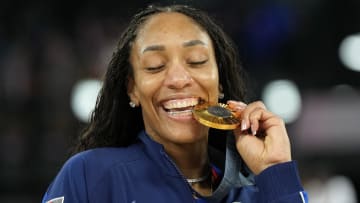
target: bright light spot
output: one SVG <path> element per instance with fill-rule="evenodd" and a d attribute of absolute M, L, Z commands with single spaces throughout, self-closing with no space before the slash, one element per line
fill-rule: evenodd
<path fill-rule="evenodd" d="M 340 59 L 345 66 L 350 69 L 354 71 L 360 71 L 360 34 L 355 34 L 357 35 L 351 35 L 347 37 L 341 42 L 339 50 L 339 55 Z"/>
<path fill-rule="evenodd" d="M 73 112 L 78 119 L 84 122 L 88 122 L 91 114 L 95 106 L 97 97 L 102 85 L 101 81 L 89 79 L 90 80 L 82 80 L 75 84 L 72 91 L 71 100 L 71 107 L 73 111 Z"/>
<path fill-rule="evenodd" d="M 330 179 L 327 183 L 326 192 L 327 190 L 327 198 L 328 198 L 326 202 L 331 203 L 337 203 L 342 202 L 351 203 L 355 203 L 357 202 L 356 197 L 356 192 L 352 183 L 350 179 L 344 176 L 335 176 Z"/>
<path fill-rule="evenodd" d="M 308 193 L 310 200 L 311 198 L 311 203 L 325 203 L 323 202 L 330 203 L 357 203 L 356 191 L 352 181 L 348 177 L 340 175 L 335 176 L 321 179 L 317 177 L 313 177 L 307 181 L 304 187 Z"/>
<path fill-rule="evenodd" d="M 287 80 L 278 80 L 270 82 L 266 85 L 263 91 L 262 96 L 264 102 L 268 109 L 272 112 L 283 118 L 286 123 L 290 123 L 296 120 L 300 114 L 301 106 L 301 97 L 298 89 L 295 83 L 291 81 Z"/>

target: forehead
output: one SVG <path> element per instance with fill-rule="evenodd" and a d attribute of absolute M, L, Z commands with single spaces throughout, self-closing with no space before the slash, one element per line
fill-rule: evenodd
<path fill-rule="evenodd" d="M 135 41 L 139 44 L 148 43 L 159 43 L 161 42 L 166 43 L 166 39 L 167 40 L 173 41 L 174 39 L 183 41 L 196 39 L 203 40 L 207 43 L 211 43 L 210 38 L 205 30 L 201 27 L 191 18 L 183 14 L 175 12 L 161 12 L 163 13 L 156 14 L 147 19 L 142 27 L 140 28 Z"/>

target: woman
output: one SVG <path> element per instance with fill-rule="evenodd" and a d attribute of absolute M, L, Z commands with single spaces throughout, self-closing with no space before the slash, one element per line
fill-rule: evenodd
<path fill-rule="evenodd" d="M 280 118 L 269 112 L 261 102 L 244 103 L 244 92 L 242 71 L 234 45 L 221 29 L 205 13 L 187 6 L 175 5 L 167 7 L 150 6 L 136 15 L 122 35 L 117 49 L 110 63 L 90 124 L 81 138 L 76 150 L 77 154 L 67 161 L 44 196 L 43 202 L 207 202 L 306 202 L 306 196 L 300 183 L 295 163 L 291 159 L 290 145 L 284 123 Z M 219 99 L 228 105 L 242 124 L 226 136 L 227 131 L 221 131 L 227 138 L 225 158 L 214 149 L 208 146 L 209 128 L 194 120 L 192 113 L 193 108 L 201 101 L 208 103 L 217 103 Z"/>

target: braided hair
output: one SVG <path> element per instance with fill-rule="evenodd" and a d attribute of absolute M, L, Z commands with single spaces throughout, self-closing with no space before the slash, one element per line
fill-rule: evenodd
<path fill-rule="evenodd" d="M 198 9 L 184 5 L 159 6 L 151 5 L 134 15 L 132 19 L 121 35 L 116 50 L 113 55 L 104 78 L 103 86 L 98 96 L 95 108 L 91 115 L 90 121 L 83 131 L 73 151 L 75 153 L 93 148 L 102 147 L 125 147 L 135 142 L 138 132 L 144 129 L 141 108 L 131 108 L 129 105 L 129 98 L 127 92 L 127 85 L 129 77 L 133 77 L 132 67 L 129 61 L 130 51 L 137 34 L 146 21 L 154 15 L 163 12 L 176 12 L 181 13 L 193 19 L 203 30 L 207 32 L 213 42 L 219 74 L 219 80 L 225 96 L 222 100 L 226 101 L 230 99 L 245 101 L 245 95 L 244 72 L 240 63 L 238 53 L 235 45 L 218 24 L 206 13 Z"/>

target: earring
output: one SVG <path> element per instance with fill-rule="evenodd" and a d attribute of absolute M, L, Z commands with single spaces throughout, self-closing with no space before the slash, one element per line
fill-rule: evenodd
<path fill-rule="evenodd" d="M 220 92 L 218 96 L 219 99 L 224 99 L 224 93 Z"/>
<path fill-rule="evenodd" d="M 136 106 L 136 104 L 132 101 L 129 102 L 130 107 L 135 108 Z"/>
<path fill-rule="evenodd" d="M 219 85 L 219 92 L 218 99 L 224 99 L 223 87 L 220 83 Z"/>

